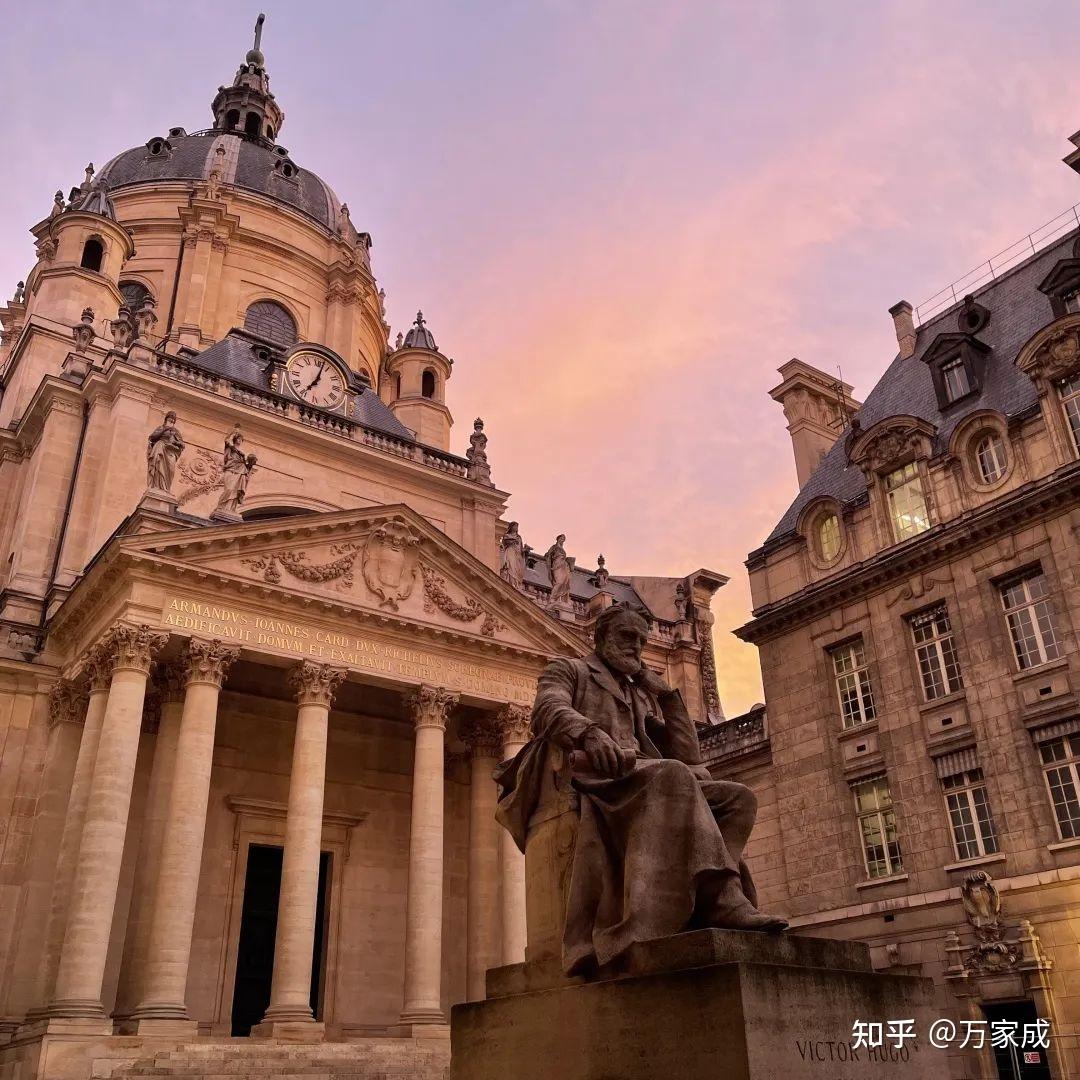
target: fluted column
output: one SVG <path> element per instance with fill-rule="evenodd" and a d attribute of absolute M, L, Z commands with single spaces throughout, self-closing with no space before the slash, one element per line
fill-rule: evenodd
<path fill-rule="evenodd" d="M 152 915 L 159 870 L 161 850 L 174 774 L 184 694 L 184 668 L 177 663 L 156 666 L 154 686 L 160 700 L 160 713 L 138 854 L 132 886 L 130 908 L 113 1019 L 122 1022 L 129 1018 L 142 998 Z"/>
<path fill-rule="evenodd" d="M 500 844 L 502 921 L 502 965 L 524 963 L 526 942 L 526 906 L 525 860 L 508 831 L 501 829 Z M 502 760 L 513 758 L 530 739 L 530 709 L 525 705 L 508 704 L 499 711 L 498 720 L 503 737 Z"/>
<path fill-rule="evenodd" d="M 239 651 L 216 640 L 210 642 L 194 639 L 189 642 L 182 661 L 185 691 L 175 755 L 175 769 L 171 785 L 152 909 L 145 970 L 139 1003 L 134 1013 L 140 1032 L 160 1021 L 188 1021 L 185 998 L 212 769 L 218 702 L 221 686 Z"/>
<path fill-rule="evenodd" d="M 310 1001 L 313 952 L 317 907 L 329 710 L 336 690 L 347 670 L 304 660 L 289 675 L 299 703 L 287 808 L 286 827 L 270 1004 L 256 1034 L 272 1035 L 276 1024 L 315 1023 Z"/>
<path fill-rule="evenodd" d="M 492 775 L 501 750 L 501 734 L 492 717 L 486 716 L 469 725 L 462 733 L 471 755 L 470 808 L 467 921 L 467 1000 L 482 1000 L 485 996 L 486 970 L 501 963 L 499 888 L 499 872 L 500 828 L 495 819 L 497 791 Z"/>
<path fill-rule="evenodd" d="M 53 1016 L 104 1020 L 101 994 L 122 861 L 148 674 L 153 657 L 166 643 L 169 635 L 154 633 L 147 626 L 135 627 L 121 625 L 110 631 L 105 644 L 110 653 L 112 672 L 72 883 L 71 896 L 53 998 L 47 1011 Z"/>
<path fill-rule="evenodd" d="M 446 1023 L 441 1006 L 441 971 L 444 805 L 444 737 L 448 712 L 459 698 L 445 689 L 424 684 L 408 698 L 408 704 L 415 726 L 414 770 L 412 793 L 406 923 L 404 1001 L 401 1019 L 408 1024 Z"/>

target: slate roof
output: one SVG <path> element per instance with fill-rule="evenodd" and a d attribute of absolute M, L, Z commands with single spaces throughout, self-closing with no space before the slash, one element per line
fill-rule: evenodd
<path fill-rule="evenodd" d="M 267 360 L 258 358 L 257 352 L 276 352 L 271 345 L 260 341 L 242 331 L 235 329 L 224 338 L 191 358 L 199 366 L 233 381 L 264 392 L 268 391 Z M 354 372 L 349 370 L 350 388 L 357 392 L 349 418 L 366 426 L 397 437 L 413 441 L 414 433 L 400 422 L 374 391 Z"/>
<path fill-rule="evenodd" d="M 104 179 L 109 191 L 144 183 L 172 180 L 201 180 L 209 174 L 211 166 L 208 160 L 217 141 L 222 141 L 237 154 L 235 176 L 229 181 L 237 186 L 272 198 L 289 205 L 334 232 L 339 224 L 340 202 L 330 187 L 314 173 L 298 167 L 295 177 L 285 179 L 274 167 L 282 158 L 282 148 L 235 133 L 213 130 L 194 134 L 169 135 L 170 153 L 153 157 L 145 145 L 124 151 L 106 164 L 97 176 Z"/>
<path fill-rule="evenodd" d="M 1075 229 L 973 295 L 992 313 L 989 324 L 975 336 L 990 347 L 981 391 L 941 414 L 929 367 L 920 359 L 939 334 L 956 332 L 959 305 L 948 309 L 917 329 L 916 354 L 906 359 L 896 356 L 857 412 L 863 432 L 890 416 L 909 415 L 928 421 L 938 429 L 933 448 L 935 455 L 945 450 L 956 427 L 965 417 L 979 410 L 994 410 L 1010 418 L 1038 405 L 1034 383 L 1013 364 L 1023 345 L 1053 318 L 1049 298 L 1036 288 L 1059 260 L 1070 257 L 1080 229 Z M 866 482 L 860 469 L 847 461 L 844 436 L 832 446 L 765 542 L 765 547 L 792 536 L 802 510 L 818 497 L 828 496 L 848 505 L 866 496 Z"/>

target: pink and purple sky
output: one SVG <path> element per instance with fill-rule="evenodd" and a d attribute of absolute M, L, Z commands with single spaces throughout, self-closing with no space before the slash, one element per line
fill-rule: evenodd
<path fill-rule="evenodd" d="M 1080 122 L 1080 10 L 1042 0 L 1008 3 L 652 3 L 574 0 L 439 3 L 311 0 L 268 5 L 263 45 L 274 90 L 287 115 L 280 140 L 298 163 L 324 176 L 374 239 L 373 258 L 395 333 L 422 307 L 443 351 L 457 359 L 447 395 L 457 420 L 453 449 L 463 453 L 474 416 L 485 417 L 495 481 L 513 494 L 510 508 L 528 542 L 543 551 L 559 531 L 582 566 L 603 551 L 612 573 L 682 574 L 704 565 L 732 576 L 714 603 L 721 694 L 729 716 L 762 698 L 756 653 L 727 632 L 750 616 L 744 556 L 764 539 L 795 493 L 795 473 L 782 412 L 767 396 L 779 365 L 792 356 L 843 375 L 863 397 L 896 352 L 888 307 L 901 297 L 917 303 L 1080 199 L 1080 179 L 1059 162 Z M 257 1 L 52 2 L 6 6 L 0 37 L 0 139 L 5 150 L 0 238 L 0 291 L 7 297 L 33 264 L 29 226 L 47 213 L 55 190 L 79 183 L 84 167 L 177 126 L 205 128 L 214 91 L 231 78 L 249 46 Z"/>

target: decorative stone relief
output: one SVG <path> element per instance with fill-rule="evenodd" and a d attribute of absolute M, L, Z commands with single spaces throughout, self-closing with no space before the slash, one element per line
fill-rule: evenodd
<path fill-rule="evenodd" d="M 52 688 L 49 695 L 50 727 L 62 723 L 82 723 L 87 702 L 87 691 L 68 680 L 62 678 Z"/>
<path fill-rule="evenodd" d="M 418 569 L 420 536 L 404 522 L 390 521 L 372 531 L 365 544 L 362 554 L 362 572 L 367 588 L 379 598 L 379 606 L 397 612 L 400 601 L 407 599 L 413 589 Z"/>
<path fill-rule="evenodd" d="M 711 615 L 710 620 L 698 619 L 697 624 L 697 634 L 700 647 L 700 658 L 699 663 L 702 680 L 702 687 L 708 716 L 711 722 L 716 722 L 723 716 L 718 687 L 711 628 Z"/>
<path fill-rule="evenodd" d="M 240 654 L 237 648 L 223 645 L 219 639 L 208 641 L 192 638 L 188 643 L 183 659 L 185 684 L 208 683 L 221 687 L 231 667 Z"/>
<path fill-rule="evenodd" d="M 462 728 L 460 736 L 473 756 L 484 757 L 499 757 L 503 740 L 501 728 L 497 716 L 484 712 Z"/>
<path fill-rule="evenodd" d="M 531 736 L 531 706 L 515 703 L 507 703 L 501 707 L 496 715 L 497 724 L 502 738 L 504 742 L 527 742 Z"/>
<path fill-rule="evenodd" d="M 271 553 L 256 557 L 241 558 L 241 563 L 262 574 L 262 579 L 274 585 L 282 580 L 282 568 L 298 579 L 310 582 L 321 582 L 340 581 L 342 587 L 347 589 L 353 587 L 355 562 L 361 550 L 360 546 L 352 541 L 331 545 L 330 551 L 335 557 L 332 561 L 324 563 L 309 563 L 307 552 L 293 550 Z"/>
<path fill-rule="evenodd" d="M 76 352 L 81 355 L 85 353 L 88 347 L 94 342 L 96 335 L 93 326 L 95 315 L 94 310 L 88 307 L 82 311 L 80 323 L 75 325 L 72 329 Z"/>
<path fill-rule="evenodd" d="M 90 692 L 103 691 L 107 690 L 111 681 L 112 669 L 112 659 L 111 650 L 108 640 L 104 640 L 94 645 L 88 652 L 83 669 L 86 674 L 88 687 Z"/>
<path fill-rule="evenodd" d="M 169 635 L 152 631 L 149 626 L 144 624 L 139 626 L 118 625 L 108 632 L 102 643 L 108 648 L 112 670 L 133 669 L 149 674 L 151 663 L 154 657 L 168 642 Z"/>
<path fill-rule="evenodd" d="M 113 340 L 113 348 L 122 351 L 127 350 L 138 337 L 138 327 L 132 312 L 126 305 L 121 305 L 116 319 L 109 322 Z"/>
<path fill-rule="evenodd" d="M 158 320 L 155 312 L 156 302 L 152 296 L 147 295 L 135 316 L 137 328 L 137 336 L 148 337 L 152 334 Z"/>
<path fill-rule="evenodd" d="M 348 673 L 346 669 L 305 660 L 290 670 L 289 680 L 295 691 L 298 702 L 302 705 L 309 704 L 318 704 L 330 708 L 337 689 Z"/>
<path fill-rule="evenodd" d="M 1080 367 L 1080 326 L 1073 325 L 1056 331 L 1037 349 L 1030 356 L 1018 358 L 1018 363 L 1023 371 L 1036 381 L 1052 382 L 1072 374 Z"/>
<path fill-rule="evenodd" d="M 443 688 L 429 684 L 423 684 L 406 697 L 406 704 L 412 716 L 414 724 L 417 728 L 434 727 L 445 730 L 448 714 L 458 701 L 460 696 Z"/>
<path fill-rule="evenodd" d="M 853 459 L 867 476 L 891 470 L 906 460 L 920 456 L 923 450 L 924 435 L 914 426 L 888 428 L 877 435 L 863 446 Z"/>
<path fill-rule="evenodd" d="M 182 702 L 185 694 L 186 668 L 182 661 L 172 661 L 167 663 L 157 663 L 154 670 L 154 683 L 157 688 L 162 704 Z"/>
<path fill-rule="evenodd" d="M 200 449 L 193 459 L 179 465 L 179 476 L 190 485 L 178 495 L 178 504 L 183 505 L 202 495 L 222 486 L 222 467 L 216 457 L 208 450 Z"/>
<path fill-rule="evenodd" d="M 424 610 L 430 613 L 437 610 L 461 622 L 470 622 L 483 615 L 480 633 L 486 637 L 492 637 L 499 630 L 507 628 L 491 613 L 485 611 L 484 607 L 475 600 L 469 599 L 462 602 L 455 601 L 447 592 L 445 579 L 424 563 L 420 567 L 423 578 L 424 600 Z"/>

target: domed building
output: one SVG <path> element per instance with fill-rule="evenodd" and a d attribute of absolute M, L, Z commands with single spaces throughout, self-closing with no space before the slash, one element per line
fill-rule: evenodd
<path fill-rule="evenodd" d="M 332 188 L 281 145 L 285 114 L 269 88 L 259 20 L 255 47 L 213 100 L 210 129 L 165 128 L 93 169 L 32 228 L 37 261 L 0 315 L 0 821 L 0 1076 L 24 1080 L 228 1072 L 268 1073 L 315 1065 L 326 1074 L 444 1076 L 449 1052 L 446 1019 L 451 1004 L 483 996 L 486 970 L 525 956 L 524 860 L 495 824 L 493 767 L 524 744 L 537 676 L 552 655 L 584 655 L 597 614 L 619 600 L 652 614 L 647 661 L 677 687 L 702 725 L 721 719 L 710 635 L 710 599 L 727 578 L 702 568 L 676 578 L 614 575 L 602 563 L 580 568 L 559 539 L 542 558 L 506 518 L 509 495 L 493 483 L 483 421 L 456 440 L 446 390 L 454 368 L 422 315 L 393 341 L 370 260 L 371 243 Z"/>

